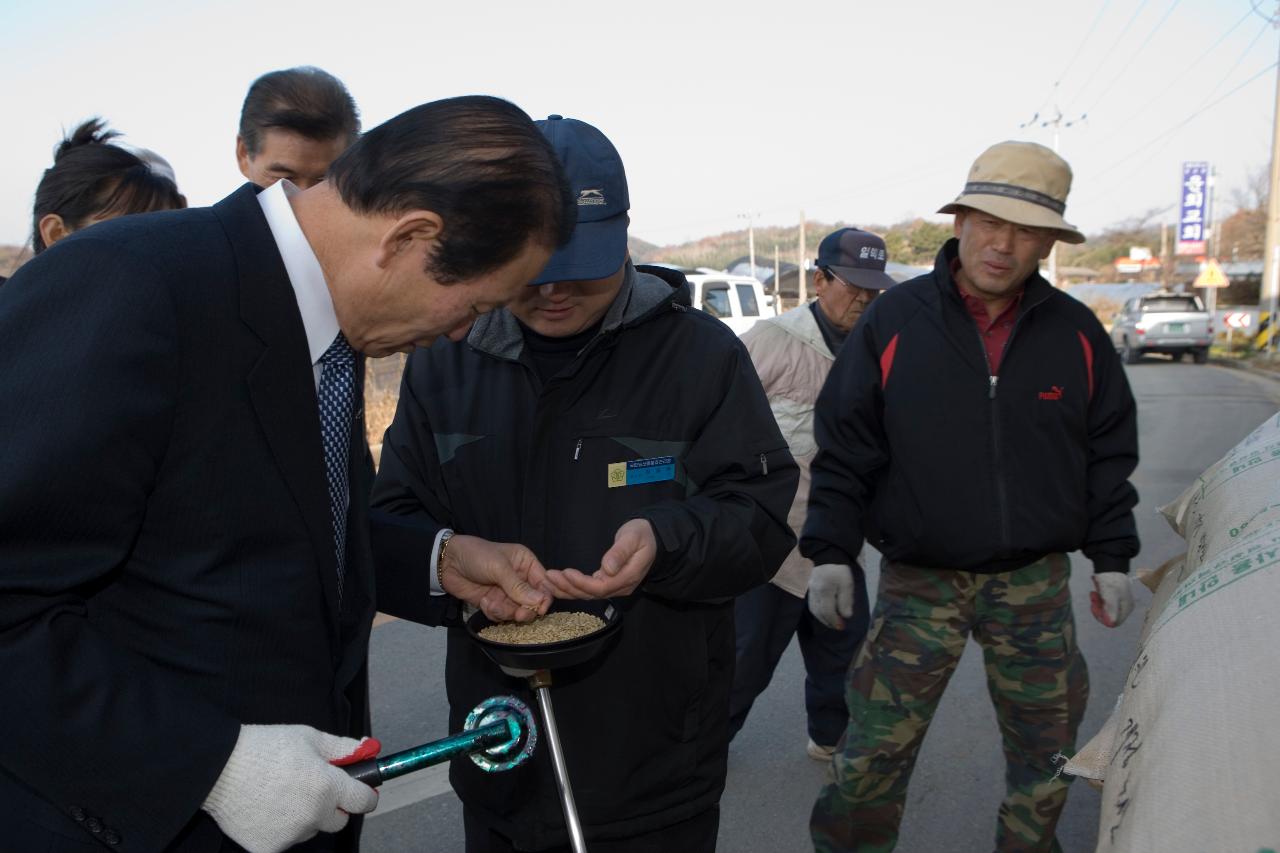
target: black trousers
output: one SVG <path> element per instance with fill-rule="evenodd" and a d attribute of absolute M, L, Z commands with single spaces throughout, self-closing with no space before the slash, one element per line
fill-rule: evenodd
<path fill-rule="evenodd" d="M 860 588 L 856 589 L 854 615 L 841 632 L 829 629 L 814 618 L 808 608 L 806 599 L 799 598 L 768 582 L 738 597 L 735 602 L 736 664 L 730 702 L 730 737 L 735 736 L 742 727 L 755 700 L 768 686 L 779 661 L 794 635 L 798 637 L 806 671 L 805 698 L 809 738 L 821 746 L 835 746 L 844 733 L 848 719 L 845 691 L 846 675 L 853 659 L 868 630 L 869 608 L 864 578 L 858 577 Z"/>
<path fill-rule="evenodd" d="M 606 840 L 592 840 L 588 833 L 586 846 L 589 853 L 715 853 L 719 821 L 719 807 L 717 805 L 679 823 L 648 833 L 624 839 Z M 466 837 L 466 853 L 535 853 L 525 848 L 513 846 L 511 840 L 486 826 L 468 809 L 464 808 L 464 825 Z M 537 853 L 571 853 L 571 847 L 566 844 L 548 848 L 538 848 Z"/>

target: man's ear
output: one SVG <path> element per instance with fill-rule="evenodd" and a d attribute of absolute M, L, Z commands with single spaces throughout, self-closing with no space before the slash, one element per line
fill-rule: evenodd
<path fill-rule="evenodd" d="M 376 262 L 380 268 L 386 268 L 397 255 L 414 249 L 415 244 L 429 245 L 438 242 L 443 233 L 444 226 L 442 217 L 433 211 L 423 210 L 415 210 L 404 214 L 394 221 L 384 234 L 380 242 Z"/>
<path fill-rule="evenodd" d="M 953 228 L 953 232 L 954 236 L 959 237 L 961 232 L 962 224 L 964 220 L 966 213 L 964 210 L 957 210 L 954 215 Z"/>
<path fill-rule="evenodd" d="M 59 214 L 49 213 L 42 217 L 38 224 L 38 230 L 45 247 L 50 247 L 59 240 L 69 235 L 71 231 L 67 228 L 63 219 Z"/>
<path fill-rule="evenodd" d="M 250 180 L 249 165 L 250 167 L 250 156 L 243 138 L 239 135 L 236 136 L 236 156 L 239 169 L 246 180 Z"/>

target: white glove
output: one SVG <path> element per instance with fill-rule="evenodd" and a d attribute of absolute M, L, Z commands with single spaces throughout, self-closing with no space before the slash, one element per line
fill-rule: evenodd
<path fill-rule="evenodd" d="M 1121 572 L 1100 572 L 1093 576 L 1095 591 L 1090 593 L 1092 615 L 1096 620 L 1106 627 L 1114 628 L 1123 623 L 1132 610 L 1134 605 L 1129 575 Z"/>
<path fill-rule="evenodd" d="M 843 630 L 845 626 L 845 619 L 852 619 L 854 603 L 854 578 L 852 566 L 840 564 L 823 564 L 815 566 L 812 572 L 808 589 L 808 607 L 815 618 L 824 625 L 834 630 Z"/>
<path fill-rule="evenodd" d="M 313 837 L 318 832 L 338 832 L 348 823 L 349 815 L 371 812 L 378 803 L 378 792 L 329 762 L 348 757 L 361 746 L 362 741 L 330 735 L 304 725 L 243 725 L 232 753 L 203 806 L 226 835 L 251 853 L 277 853 Z"/>

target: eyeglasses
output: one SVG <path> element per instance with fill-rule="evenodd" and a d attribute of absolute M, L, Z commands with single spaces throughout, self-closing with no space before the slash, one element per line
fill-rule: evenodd
<path fill-rule="evenodd" d="M 872 301 L 879 295 L 880 291 L 875 289 L 865 288 L 858 286 L 846 281 L 834 272 L 832 268 L 828 267 L 819 267 L 825 276 L 849 288 L 853 291 L 855 296 L 862 296 L 866 302 Z"/>

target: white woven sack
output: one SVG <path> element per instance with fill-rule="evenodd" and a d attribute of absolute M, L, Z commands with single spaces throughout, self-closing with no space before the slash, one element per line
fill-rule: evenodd
<path fill-rule="evenodd" d="M 1149 621 L 1146 640 L 1131 668 L 1118 712 L 1103 791 L 1097 851 L 1104 853 L 1165 853 L 1280 849 L 1280 714 L 1280 660 L 1275 651 L 1276 626 L 1280 623 L 1280 520 L 1251 530 L 1180 581 L 1175 571 L 1167 573 L 1156 598 L 1166 603 Z"/>
<path fill-rule="evenodd" d="M 1280 479 L 1280 413 L 1267 420 L 1203 473 L 1176 500 L 1159 510 L 1188 544 L 1187 558 L 1182 573 L 1182 579 L 1199 568 L 1208 556 L 1217 553 L 1251 530 L 1280 517 L 1280 496 L 1275 485 Z"/>

